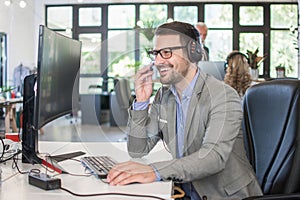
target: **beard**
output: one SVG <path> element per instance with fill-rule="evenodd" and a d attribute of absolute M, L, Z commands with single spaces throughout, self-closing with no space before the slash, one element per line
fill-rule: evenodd
<path fill-rule="evenodd" d="M 172 85 L 170 84 L 174 85 L 179 82 L 180 82 L 185 78 L 188 71 L 188 68 L 184 68 L 183 70 L 177 71 L 174 70 L 174 65 L 170 64 L 163 64 L 165 65 L 160 65 L 156 67 L 159 69 L 160 75 L 160 82 L 163 84 Z M 183 68 L 185 66 L 183 66 L 179 68 Z"/>

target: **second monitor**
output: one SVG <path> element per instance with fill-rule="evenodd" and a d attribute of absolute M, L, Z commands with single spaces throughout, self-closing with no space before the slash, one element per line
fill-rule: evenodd
<path fill-rule="evenodd" d="M 225 66 L 225 62 L 223 61 L 201 61 L 198 63 L 198 67 L 206 73 L 211 75 L 215 77 L 217 79 L 223 81 L 225 76 L 226 70 Z"/>

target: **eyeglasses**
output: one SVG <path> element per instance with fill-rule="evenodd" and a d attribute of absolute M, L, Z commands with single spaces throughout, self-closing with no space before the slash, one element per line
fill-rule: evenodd
<path fill-rule="evenodd" d="M 147 52 L 149 57 L 153 60 L 155 60 L 155 58 L 156 58 L 158 54 L 164 59 L 168 59 L 172 57 L 172 51 L 178 49 L 187 48 L 187 44 L 186 46 L 179 46 L 163 48 L 158 50 L 148 50 Z"/>

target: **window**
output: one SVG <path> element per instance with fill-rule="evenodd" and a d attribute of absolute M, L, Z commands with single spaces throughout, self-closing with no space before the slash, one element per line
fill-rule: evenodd
<path fill-rule="evenodd" d="M 93 7 L 89 7 L 91 8 L 79 8 L 79 26 L 101 26 L 102 21 L 101 18 L 101 8 Z"/>
<path fill-rule="evenodd" d="M 296 26 L 297 24 L 297 18 L 296 16 L 298 12 L 297 11 L 297 5 L 295 4 L 273 4 L 270 6 L 271 10 L 271 20 L 270 18 L 271 24 L 271 28 L 288 28 L 292 26 Z"/>
<path fill-rule="evenodd" d="M 46 23 L 48 27 L 70 37 L 78 38 L 83 42 L 81 76 L 86 78 L 123 76 L 132 77 L 138 68 L 150 62 L 145 50 L 153 46 L 153 36 L 155 28 L 161 24 L 171 20 L 178 20 L 194 24 L 199 21 L 204 21 L 209 29 L 205 44 L 210 49 L 210 61 L 223 61 L 232 50 L 239 50 L 245 54 L 247 50 L 254 51 L 259 48 L 258 56 L 267 55 L 266 59 L 259 68 L 260 77 L 271 78 L 276 77 L 275 66 L 286 65 L 286 75 L 290 77 L 297 77 L 298 72 L 297 39 L 298 10 L 297 3 L 289 2 L 228 2 L 224 3 L 202 2 L 192 2 L 188 4 L 166 1 L 162 3 L 150 3 L 86 4 L 52 5 L 46 5 Z M 72 19 L 78 19 L 77 23 Z"/>
<path fill-rule="evenodd" d="M 227 57 L 228 53 L 232 51 L 233 44 L 232 39 L 233 41 L 233 16 L 232 18 L 233 9 L 231 4 L 205 4 L 205 22 L 209 29 L 208 31 L 208 35 L 205 41 L 205 45 L 210 49 L 209 54 L 210 60 L 220 61 L 224 61 Z"/>
<path fill-rule="evenodd" d="M 181 21 L 193 24 L 196 24 L 198 21 L 198 8 L 195 6 L 175 6 L 174 9 L 174 20 Z"/>
<path fill-rule="evenodd" d="M 167 20 L 167 5 L 165 4 L 152 4 L 148 5 L 141 5 L 140 8 L 140 19 L 137 23 L 139 34 L 139 48 L 137 49 L 139 53 L 139 62 L 135 62 L 135 72 L 139 66 L 136 65 L 140 65 L 142 66 L 147 64 L 151 61 L 150 60 L 147 55 L 146 50 L 152 47 L 153 46 L 153 42 L 154 32 L 155 28 L 161 24 L 166 22 Z"/>
<path fill-rule="evenodd" d="M 263 25 L 264 21 L 263 14 L 264 14 L 262 6 L 241 6 L 239 10 L 239 24 L 242 25 Z"/>
<path fill-rule="evenodd" d="M 239 38 L 239 43 L 240 47 L 239 48 L 241 52 L 247 55 L 247 50 L 252 51 L 250 52 L 255 52 L 258 47 L 258 49 L 259 51 L 257 55 L 259 56 L 263 56 L 264 55 L 263 50 L 263 34 L 261 33 L 240 33 Z M 261 63 L 258 69 L 259 69 L 259 74 L 263 74 L 263 64 L 265 63 Z"/>
<path fill-rule="evenodd" d="M 208 35 L 205 41 L 205 44 L 208 48 L 209 46 L 209 54 L 210 60 L 221 61 L 225 61 L 226 58 L 229 53 L 227 52 L 231 52 L 233 48 L 232 47 L 232 41 L 233 31 L 231 30 L 209 30 L 208 33 Z"/>
<path fill-rule="evenodd" d="M 135 64 L 135 36 L 134 32 L 135 22 L 135 5 L 110 5 L 108 8 L 108 37 L 107 41 L 108 47 L 108 76 L 111 77 L 121 76 L 122 77 L 127 77 L 133 75 L 135 70 L 130 67 Z M 115 14 L 118 13 L 118 15 Z"/>
<path fill-rule="evenodd" d="M 205 22 L 209 28 L 209 29 L 218 28 L 232 28 L 233 26 L 233 19 L 232 12 L 233 14 L 233 9 L 231 4 L 206 4 L 205 7 L 205 14 L 204 16 Z"/>
<path fill-rule="evenodd" d="M 135 71 L 134 67 L 135 63 L 135 59 L 134 55 L 135 51 L 134 42 L 134 31 L 118 31 L 112 30 L 108 32 L 108 66 L 108 75 L 111 77 L 117 77 L 115 76 L 124 77 L 129 77 L 134 75 Z"/>
<path fill-rule="evenodd" d="M 297 63 L 298 64 L 296 45 L 295 42 L 297 42 L 296 38 L 296 34 L 294 34 L 290 31 L 278 30 L 274 30 L 272 31 L 271 32 L 271 42 L 273 45 L 271 46 L 270 57 L 274 59 L 270 60 L 271 77 L 276 77 L 276 67 L 285 67 L 285 70 L 286 76 L 291 77 L 297 77 L 298 73 Z"/>
<path fill-rule="evenodd" d="M 163 23 L 165 23 L 167 20 L 167 15 L 168 11 L 167 6 L 166 4 L 152 4 L 148 5 L 141 5 L 140 8 L 140 20 L 146 24 L 149 22 L 153 23 L 153 27 L 156 27 Z"/>
<path fill-rule="evenodd" d="M 72 7 L 70 6 L 62 6 L 58 7 L 49 7 L 47 11 L 47 27 L 51 28 L 52 29 L 71 29 L 72 27 L 72 22 L 73 16 Z"/>
<path fill-rule="evenodd" d="M 81 74 L 100 74 L 100 70 L 99 66 L 101 62 L 100 60 L 101 56 L 101 34 L 97 34 L 96 33 L 92 34 L 80 34 L 79 36 L 79 40 L 82 41 L 82 48 L 81 67 Z"/>
<path fill-rule="evenodd" d="M 135 25 L 135 6 L 131 5 L 110 5 L 108 9 L 108 28 L 130 28 L 132 29 Z"/>
<path fill-rule="evenodd" d="M 298 60 L 297 56 L 298 52 L 296 48 L 298 48 L 297 41 L 298 32 L 296 31 L 297 25 L 297 5 L 289 4 L 275 4 L 271 5 L 271 9 L 270 14 L 271 12 L 271 27 L 270 42 L 271 40 L 270 57 L 273 59 L 270 59 L 270 73 L 271 77 L 276 77 L 276 67 L 280 66 L 285 67 L 286 71 L 286 76 L 291 77 L 297 77 L 298 73 Z"/>

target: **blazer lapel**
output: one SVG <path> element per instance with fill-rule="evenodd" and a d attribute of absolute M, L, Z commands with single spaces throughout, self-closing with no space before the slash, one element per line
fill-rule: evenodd
<path fill-rule="evenodd" d="M 175 157 L 177 156 L 177 144 L 176 127 L 176 103 L 174 95 L 169 95 L 169 98 L 167 106 L 167 114 L 168 128 L 169 142 L 171 154 Z"/>
<path fill-rule="evenodd" d="M 185 135 L 185 141 L 184 143 L 186 147 L 188 136 L 189 138 L 189 133 L 191 126 L 192 119 L 194 119 L 195 110 L 196 110 L 195 106 L 197 106 L 203 87 L 205 83 L 206 76 L 200 71 L 199 77 L 198 78 L 196 82 L 196 84 L 193 90 L 193 94 L 192 94 L 188 109 L 187 113 L 188 113 L 186 118 Z"/>

